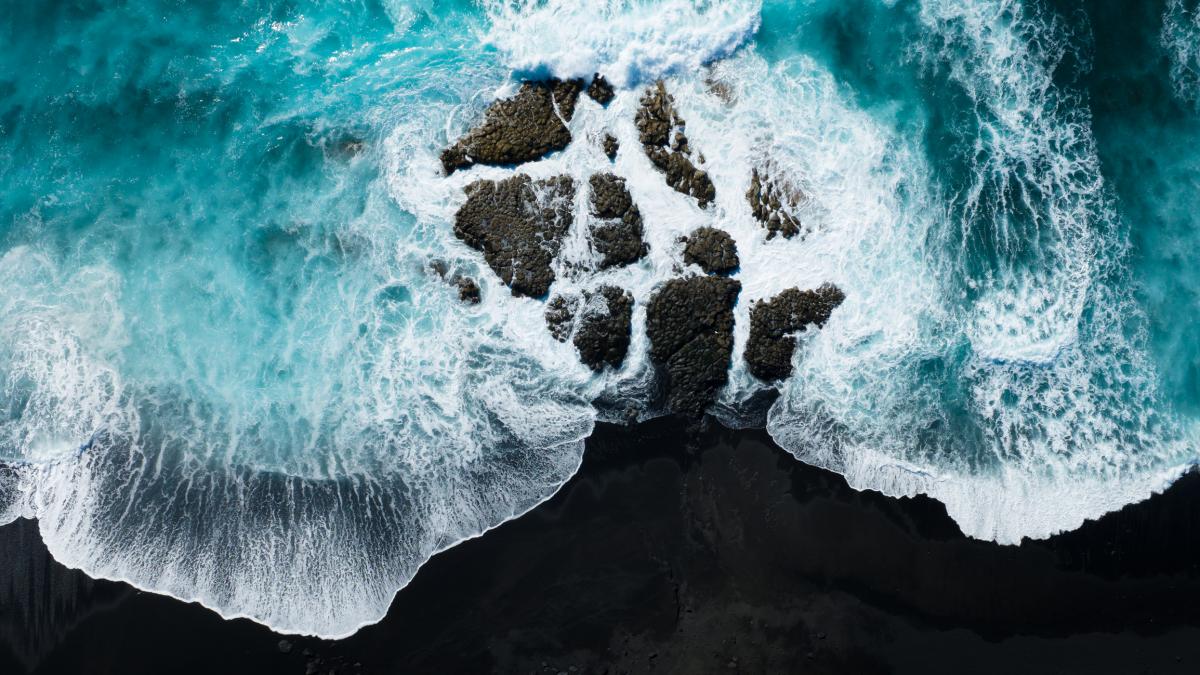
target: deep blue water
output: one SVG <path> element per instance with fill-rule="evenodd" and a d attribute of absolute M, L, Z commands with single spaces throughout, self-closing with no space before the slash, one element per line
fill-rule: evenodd
<path fill-rule="evenodd" d="M 1200 16 L 1194 2 L 869 1 L 707 2 L 0 2 L 0 288 L 0 518 L 36 517 L 50 551 L 64 563 L 293 631 L 341 636 L 378 617 L 427 556 L 536 506 L 573 474 L 594 421 L 610 414 L 593 399 L 647 405 L 652 373 L 645 354 L 644 301 L 678 266 L 674 238 L 700 224 L 720 225 L 736 238 L 743 261 L 733 374 L 713 413 L 728 424 L 749 423 L 739 413 L 762 387 L 740 365 L 750 302 L 788 287 L 837 282 L 848 298 L 821 332 L 807 335 L 765 424 L 775 440 L 800 459 L 842 472 L 855 487 L 939 498 L 968 535 L 1008 542 L 1050 535 L 1160 490 L 1200 457 L 1200 273 L 1192 262 L 1200 240 Z M 571 148 L 523 170 L 585 177 L 609 166 L 593 139 L 610 130 L 635 149 L 632 116 L 642 87 L 664 76 L 718 189 L 716 207 L 702 212 L 668 189 L 640 153 L 623 151 L 616 164 L 646 216 L 649 260 L 603 278 L 631 289 L 637 298 L 632 356 L 619 371 L 594 375 L 541 328 L 542 301 L 513 297 L 451 230 L 467 181 L 513 173 L 498 167 L 441 177 L 436 153 L 479 119 L 485 105 L 523 75 L 589 76 L 600 70 L 619 86 L 608 109 L 582 98 Z M 743 198 L 751 168 L 765 165 L 807 196 L 796 212 L 813 234 L 767 242 Z M 468 307 L 427 266 L 435 258 L 481 280 L 483 304 Z M 600 281 L 562 274 L 557 288 L 568 290 Z M 712 92 L 711 81 L 734 93 L 728 102 Z M 562 264 L 586 253 L 568 243 Z"/>

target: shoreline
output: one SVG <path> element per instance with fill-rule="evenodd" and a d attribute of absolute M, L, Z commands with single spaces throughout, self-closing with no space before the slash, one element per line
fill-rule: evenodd
<path fill-rule="evenodd" d="M 1093 672 L 1191 672 L 1200 662 L 1200 594 L 1200 475 L 1190 472 L 1163 493 L 1051 538 L 1012 546 L 965 538 L 937 501 L 924 496 L 897 499 L 849 487 L 839 475 L 799 463 L 760 430 L 731 431 L 713 422 L 691 431 L 679 418 L 664 418 L 633 427 L 597 424 L 579 471 L 557 494 L 528 513 L 433 557 L 396 597 L 385 619 L 338 641 L 279 635 L 246 619 L 224 620 L 209 610 L 113 582 L 92 581 L 49 560 L 31 520 L 0 527 L 4 548 L 44 568 L 44 592 L 11 599 L 28 630 L 6 625 L 0 659 L 7 672 L 106 672 L 360 672 L 424 671 L 566 672 L 682 672 L 792 670 L 823 672 L 940 672 L 964 661 L 981 673 L 1021 667 L 1030 672 L 1055 672 L 1056 654 L 1074 664 L 1093 661 Z M 22 637 L 40 653 L 20 656 Z M 11 557 L 4 574 L 20 574 L 19 561 Z M 204 651 L 212 643 L 229 647 L 218 654 Z M 1029 670 L 1022 653 L 1044 670 Z M 14 580 L 0 578 L 0 588 L 14 588 Z"/>

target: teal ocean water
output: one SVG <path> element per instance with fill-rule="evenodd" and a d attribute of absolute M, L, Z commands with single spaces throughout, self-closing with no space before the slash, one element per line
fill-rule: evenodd
<path fill-rule="evenodd" d="M 533 508 L 573 475 L 593 425 L 633 405 L 652 418 L 653 370 L 646 355 L 645 302 L 657 285 L 681 272 L 676 237 L 706 223 L 732 233 L 742 259 L 731 380 L 710 412 L 731 427 L 763 423 L 749 412 L 765 388 L 742 365 L 751 301 L 834 281 L 848 297 L 823 330 L 807 333 L 765 422 L 771 437 L 800 460 L 841 472 L 857 488 L 937 497 L 968 535 L 1005 542 L 1050 535 L 1161 490 L 1200 458 L 1200 164 L 1200 13 L 1195 1 L 843 0 L 375 2 L 99 0 L 0 3 L 0 357 L 0 521 L 34 517 L 52 554 L 65 564 L 289 631 L 340 637 L 376 620 L 429 556 Z M 632 290 L 636 300 L 631 356 L 619 370 L 594 374 L 544 330 L 541 300 L 514 297 L 451 231 L 467 182 L 512 175 L 513 168 L 480 167 L 443 177 L 437 155 L 523 77 L 588 77 L 599 70 L 618 87 L 608 108 L 581 98 L 568 149 L 521 168 L 536 177 L 612 170 L 625 177 L 645 219 L 651 255 L 639 264 L 585 278 L 560 273 L 556 291 L 610 280 Z M 707 211 L 670 190 L 637 148 L 633 114 L 643 87 L 664 77 L 719 195 Z M 766 167 L 803 197 L 793 207 L 807 234 L 767 241 L 744 199 L 752 169 Z M 435 258 L 481 281 L 483 303 L 469 306 L 428 267 Z M 581 233 L 571 233 L 558 264 L 574 265 L 589 255 Z M 612 167 L 595 140 L 611 131 L 624 148 Z"/>

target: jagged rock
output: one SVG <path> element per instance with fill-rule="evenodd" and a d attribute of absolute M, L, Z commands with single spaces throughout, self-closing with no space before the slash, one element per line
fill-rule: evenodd
<path fill-rule="evenodd" d="M 765 381 L 784 379 L 792 373 L 792 358 L 797 342 L 794 333 L 804 330 L 811 324 L 821 327 L 826 323 L 834 309 L 844 301 L 846 295 L 839 289 L 829 283 L 814 290 L 787 289 L 768 301 L 756 301 L 750 311 L 751 329 L 745 353 L 745 359 L 751 374 Z"/>
<path fill-rule="evenodd" d="M 804 197 L 797 189 L 787 187 L 772 179 L 766 172 L 755 168 L 752 172 L 751 183 L 746 196 L 754 216 L 768 231 L 767 239 L 773 239 L 778 233 L 787 239 L 801 233 L 801 222 L 789 212 L 797 208 Z"/>
<path fill-rule="evenodd" d="M 603 141 L 603 149 L 605 154 L 610 160 L 614 160 L 619 149 L 619 143 L 615 136 L 611 134 L 605 134 Z"/>
<path fill-rule="evenodd" d="M 738 268 L 739 260 L 735 243 L 731 236 L 723 230 L 705 226 L 697 229 L 685 238 L 684 261 L 688 264 L 697 264 L 708 274 L 730 274 Z"/>
<path fill-rule="evenodd" d="M 698 276 L 670 280 L 651 298 L 647 313 L 647 333 L 651 343 L 650 354 L 652 361 L 665 369 L 668 408 L 673 412 L 696 416 L 701 415 L 727 381 L 729 364 L 733 348 L 733 308 L 741 289 L 740 282 L 724 277 Z"/>
<path fill-rule="evenodd" d="M 610 83 L 601 74 L 595 74 L 591 83 L 587 89 L 587 95 L 601 105 L 607 105 L 614 97 L 614 89 Z"/>
<path fill-rule="evenodd" d="M 598 372 L 607 365 L 616 368 L 621 365 L 627 353 L 630 341 L 633 300 L 632 295 L 620 288 L 613 286 L 602 286 L 594 292 L 585 292 L 583 297 L 558 295 L 548 303 L 545 317 L 551 334 L 562 343 L 571 338 L 579 353 L 581 362 Z"/>
<path fill-rule="evenodd" d="M 466 187 L 467 201 L 456 213 L 454 234 L 468 245 L 482 252 L 489 266 L 511 288 L 513 295 L 544 297 L 555 277 L 552 263 L 573 220 L 574 181 L 568 176 L 559 176 L 534 182 L 528 175 L 520 175 L 501 181 L 479 180 Z"/>
<path fill-rule="evenodd" d="M 643 222 L 640 212 L 626 186 L 624 179 L 612 174 L 593 174 L 589 181 L 591 214 L 598 219 L 591 227 L 592 245 L 601 256 L 600 267 L 605 268 L 630 264 L 646 255 L 648 247 L 643 238 Z"/>
<path fill-rule="evenodd" d="M 469 277 L 460 277 L 455 281 L 459 291 L 460 300 L 469 304 L 479 304 L 481 300 L 481 290 L 477 282 L 473 279 Z"/>
<path fill-rule="evenodd" d="M 673 99 L 667 92 L 664 83 L 660 80 L 655 86 L 648 88 L 641 100 L 639 109 L 635 117 L 635 122 L 644 151 L 653 164 L 665 174 L 667 184 L 677 191 L 697 199 L 701 207 L 705 207 L 715 199 L 715 187 L 706 172 L 697 168 L 689 158 L 691 151 L 683 129 L 685 123 L 675 110 Z"/>
<path fill-rule="evenodd" d="M 566 147 L 571 142 L 571 135 L 563 120 L 570 121 L 583 84 L 581 80 L 552 80 L 524 83 L 515 96 L 495 102 L 488 108 L 483 123 L 469 132 L 441 154 L 441 161 L 446 174 L 477 164 L 496 165 L 517 164 L 538 159 L 549 153 Z"/>

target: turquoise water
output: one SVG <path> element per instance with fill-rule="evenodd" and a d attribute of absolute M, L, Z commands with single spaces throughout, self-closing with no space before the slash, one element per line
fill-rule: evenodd
<path fill-rule="evenodd" d="M 743 257 L 733 373 L 713 412 L 730 426 L 750 423 L 742 413 L 762 387 L 741 366 L 750 300 L 835 281 L 848 298 L 821 333 L 806 336 L 766 427 L 798 459 L 842 472 L 855 487 L 938 497 L 968 534 L 1005 542 L 1050 535 L 1160 490 L 1200 456 L 1200 274 L 1192 263 L 1200 215 L 1200 16 L 1194 2 L 873 1 L 691 2 L 7 2 L 0 30 L 0 328 L 0 518 L 36 517 L 50 550 L 64 563 L 291 631 L 338 637 L 378 618 L 429 555 L 533 508 L 573 474 L 594 423 L 631 404 L 647 406 L 653 381 L 644 343 L 644 304 L 657 284 L 677 273 L 676 237 L 703 223 L 727 229 Z M 466 182 L 513 171 L 485 167 L 442 178 L 436 155 L 521 75 L 586 76 L 599 69 L 619 87 L 607 110 L 582 99 L 569 149 L 524 169 L 538 176 L 611 170 L 593 139 L 611 130 L 625 148 L 612 169 L 625 176 L 645 218 L 652 255 L 636 267 L 588 276 L 560 273 L 556 291 L 613 281 L 637 298 L 632 356 L 619 371 L 594 375 L 542 329 L 540 301 L 513 297 L 451 230 Z M 673 193 L 638 152 L 631 120 L 642 85 L 665 76 L 719 192 L 714 208 L 702 212 Z M 742 199 L 752 167 L 768 166 L 807 196 L 796 214 L 814 230 L 804 239 L 766 241 Z M 433 258 L 480 279 L 484 303 L 472 308 L 427 268 Z M 587 246 L 572 234 L 560 264 L 586 262 Z M 729 102 L 711 92 L 712 80 L 734 93 Z"/>

